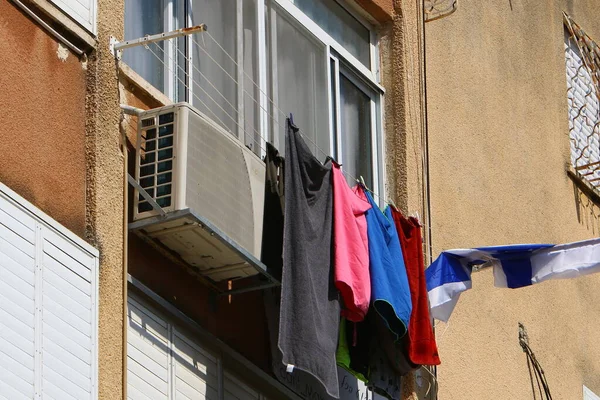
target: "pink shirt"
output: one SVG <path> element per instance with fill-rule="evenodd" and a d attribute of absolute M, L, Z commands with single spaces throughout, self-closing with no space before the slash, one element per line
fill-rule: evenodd
<path fill-rule="evenodd" d="M 363 320 L 368 310 L 371 296 L 371 286 L 369 268 L 369 254 L 367 232 L 366 211 L 372 207 L 366 200 L 359 197 L 356 192 L 356 187 L 352 190 L 348 185 L 338 165 L 333 163 L 333 238 L 335 284 L 340 292 L 342 300 L 342 309 L 341 314 L 350 321 L 359 322 Z"/>

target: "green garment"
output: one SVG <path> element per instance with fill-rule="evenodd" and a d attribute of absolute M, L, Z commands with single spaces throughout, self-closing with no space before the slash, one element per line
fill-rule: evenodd
<path fill-rule="evenodd" d="M 347 322 L 345 318 L 341 318 L 340 321 L 339 337 L 337 350 L 336 353 L 336 357 L 337 365 L 343 368 L 349 372 L 358 379 L 364 382 L 368 381 L 364 375 L 355 371 L 350 368 L 350 354 L 348 345 L 347 332 Z"/>

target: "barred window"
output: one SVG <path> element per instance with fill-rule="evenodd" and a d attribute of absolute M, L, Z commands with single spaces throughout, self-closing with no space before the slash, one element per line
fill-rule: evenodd
<path fill-rule="evenodd" d="M 578 176 L 588 182 L 594 187 L 599 188 L 600 182 L 600 88 L 600 51 L 594 41 L 575 23 L 565 14 L 565 51 L 569 121 L 571 164 Z"/>

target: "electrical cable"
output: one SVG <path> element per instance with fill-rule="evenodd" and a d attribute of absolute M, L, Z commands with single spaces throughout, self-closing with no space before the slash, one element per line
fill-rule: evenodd
<path fill-rule="evenodd" d="M 531 376 L 531 368 L 533 368 L 533 374 L 535 377 L 541 399 L 552 400 L 552 396 L 550 390 L 544 371 L 534 354 L 528 343 L 528 337 L 524 326 L 519 322 L 519 343 L 527 358 L 528 368 L 530 372 L 530 377 L 532 385 L 532 390 L 535 398 L 535 388 L 533 384 L 533 379 Z"/>

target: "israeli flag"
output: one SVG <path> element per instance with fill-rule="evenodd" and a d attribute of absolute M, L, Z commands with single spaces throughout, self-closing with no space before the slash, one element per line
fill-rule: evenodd
<path fill-rule="evenodd" d="M 460 249 L 444 251 L 425 271 L 428 292 L 432 317 L 447 322 L 462 293 L 472 287 L 471 274 L 474 266 L 492 266 L 495 287 L 518 288 L 553 279 L 572 278 L 600 271 L 600 238 L 560 245 L 540 244 L 531 244 L 485 247 L 470 249 Z"/>

